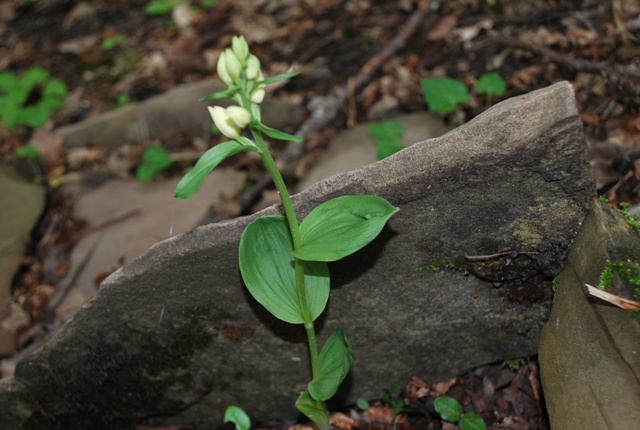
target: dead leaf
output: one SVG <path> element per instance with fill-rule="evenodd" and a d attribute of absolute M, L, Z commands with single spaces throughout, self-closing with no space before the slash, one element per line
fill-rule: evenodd
<path fill-rule="evenodd" d="M 457 25 L 458 21 L 458 17 L 455 15 L 446 15 L 438 20 L 438 21 L 432 30 L 427 35 L 428 40 L 433 42 L 440 41 L 444 39 L 451 34 L 453 30 Z"/>

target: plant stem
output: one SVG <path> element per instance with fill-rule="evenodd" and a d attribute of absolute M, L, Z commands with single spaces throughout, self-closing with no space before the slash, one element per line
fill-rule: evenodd
<path fill-rule="evenodd" d="M 300 248 L 300 236 L 298 222 L 290 196 L 281 174 L 264 141 L 261 132 L 253 127 L 251 127 L 252 134 L 260 151 L 261 156 L 266 169 L 272 178 L 279 193 L 285 215 L 288 223 L 292 238 L 294 249 Z M 304 261 L 295 258 L 295 275 L 297 292 L 305 329 L 307 334 L 313 378 L 315 379 L 319 374 L 318 361 L 318 348 L 314 325 L 309 309 L 306 294 L 304 275 Z"/>

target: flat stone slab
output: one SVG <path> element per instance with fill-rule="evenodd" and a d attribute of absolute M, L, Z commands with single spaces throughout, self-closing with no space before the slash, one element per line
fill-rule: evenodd
<path fill-rule="evenodd" d="M 585 294 L 584 284 L 596 286 L 608 261 L 617 262 L 632 261 L 637 262 L 640 255 L 640 237 L 611 206 L 594 200 L 569 256 L 569 262 L 561 276 L 550 319 L 543 329 L 539 349 L 541 375 L 551 426 L 558 429 L 634 429 L 640 424 L 640 323 L 627 311 Z M 635 286 L 617 275 L 605 291 L 633 301 Z"/>
<path fill-rule="evenodd" d="M 482 364 L 535 353 L 541 329 L 551 310 L 551 280 L 561 272 L 569 248 L 596 190 L 571 84 L 564 82 L 500 103 L 467 124 L 443 136 L 416 144 L 382 161 L 322 181 L 293 198 L 301 218 L 325 200 L 341 195 L 367 193 L 382 196 L 401 209 L 374 242 L 350 257 L 331 265 L 332 291 L 327 311 L 318 321 L 320 343 L 334 329 L 343 326 L 356 352 L 354 365 L 335 401 L 339 404 L 376 396 L 381 388 L 403 381 L 415 373 L 428 380 L 444 379 Z M 195 429 L 212 429 L 221 422 L 224 409 L 230 404 L 240 405 L 256 420 L 294 415 L 293 403 L 309 380 L 304 329 L 279 322 L 252 300 L 241 283 L 237 260 L 238 242 L 243 229 L 255 218 L 279 212 L 275 206 L 254 215 L 203 227 L 159 243 L 134 262 L 116 271 L 103 282 L 99 294 L 70 321 L 47 346 L 19 362 L 14 378 L 0 382 L 0 428 L 42 427 L 113 429 L 134 425 L 185 425 Z"/>

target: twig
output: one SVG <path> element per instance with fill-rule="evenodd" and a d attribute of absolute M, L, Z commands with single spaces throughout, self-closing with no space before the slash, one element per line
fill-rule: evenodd
<path fill-rule="evenodd" d="M 622 90 L 623 92 L 632 96 L 635 102 L 640 103 L 640 67 L 636 66 L 627 66 L 613 65 L 607 62 L 600 62 L 592 61 L 576 58 L 571 58 L 561 53 L 551 49 L 545 46 L 520 40 L 510 40 L 512 45 L 540 55 L 546 56 L 552 61 L 575 71 L 599 74 Z"/>
<path fill-rule="evenodd" d="M 468 261 L 485 261 L 495 259 L 506 256 L 529 255 L 536 255 L 540 252 L 533 251 L 529 252 L 525 251 L 506 251 L 493 254 L 472 256 L 463 256 Z"/>
<path fill-rule="evenodd" d="M 622 298 L 618 296 L 599 289 L 588 284 L 584 284 L 587 288 L 590 295 L 598 298 L 614 305 L 623 309 L 634 311 L 640 311 L 640 302 L 626 299 Z"/>

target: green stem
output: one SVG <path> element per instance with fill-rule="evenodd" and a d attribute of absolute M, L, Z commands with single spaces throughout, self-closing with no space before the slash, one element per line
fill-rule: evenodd
<path fill-rule="evenodd" d="M 290 196 L 281 174 L 264 141 L 261 132 L 255 128 L 251 127 L 252 134 L 260 151 L 261 156 L 266 169 L 272 178 L 279 193 L 282 204 L 292 237 L 294 249 L 300 248 L 300 236 L 298 222 Z M 313 378 L 315 379 L 319 374 L 318 359 L 318 348 L 314 325 L 308 305 L 304 279 L 304 261 L 295 258 L 295 270 L 296 286 L 305 329 L 307 334 Z"/>

